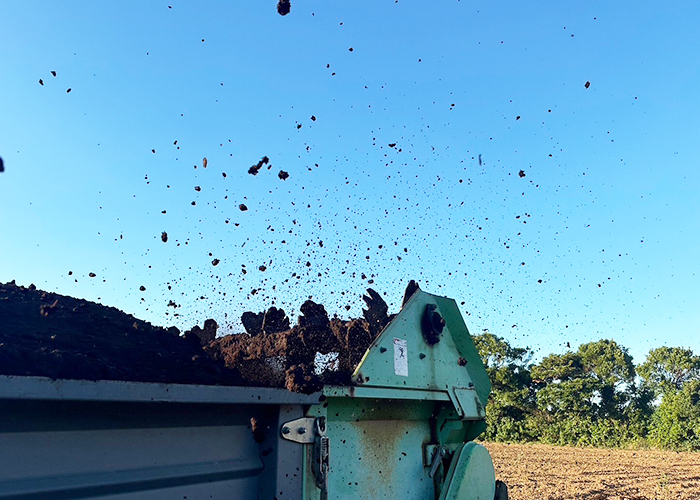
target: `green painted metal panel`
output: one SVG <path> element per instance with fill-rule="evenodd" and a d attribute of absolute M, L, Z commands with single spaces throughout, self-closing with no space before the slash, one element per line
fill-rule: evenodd
<path fill-rule="evenodd" d="M 440 495 L 439 500 L 493 500 L 495 493 L 495 472 L 491 458 L 486 448 L 473 442 L 468 442 L 458 447 L 454 454 Z"/>
<path fill-rule="evenodd" d="M 406 399 L 420 401 L 451 401 L 450 395 L 445 392 L 426 390 L 404 389 L 398 391 L 392 388 L 365 387 L 349 386 L 327 386 L 323 388 L 323 394 L 328 397 L 372 398 L 373 399 Z"/>
<path fill-rule="evenodd" d="M 458 351 L 467 363 L 465 367 L 469 374 L 481 402 L 486 403 L 491 390 L 491 383 L 480 356 L 476 348 L 466 325 L 462 317 L 457 304 L 455 300 L 439 296 L 431 296 L 436 303 L 440 312 L 445 320 L 447 328 Z"/>
<path fill-rule="evenodd" d="M 397 400 L 378 400 L 342 397 L 327 399 L 327 433 L 331 440 L 331 471 L 329 477 L 329 498 L 425 500 L 433 500 L 435 496 L 433 482 L 424 466 L 422 454 L 423 446 L 431 440 L 430 418 L 437 405 L 441 406 L 449 403 L 444 402 Z M 309 500 L 318 500 L 320 491 L 308 480 L 304 497 Z M 312 447 L 309 445 L 306 466 L 310 470 Z"/>
<path fill-rule="evenodd" d="M 377 339 L 370 347 L 353 375 L 355 381 L 365 387 L 378 387 L 400 389 L 416 389 L 446 392 L 465 419 L 483 419 L 485 406 L 491 385 L 481 360 L 454 300 L 417 291 Z M 445 321 L 445 327 L 439 341 L 433 345 L 427 344 L 420 325 L 429 304 L 435 305 L 437 311 Z"/>

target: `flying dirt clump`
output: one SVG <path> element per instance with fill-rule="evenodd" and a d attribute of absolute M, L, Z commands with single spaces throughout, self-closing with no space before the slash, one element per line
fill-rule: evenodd
<path fill-rule="evenodd" d="M 284 16 L 288 14 L 289 14 L 291 8 L 291 4 L 290 0 L 279 0 L 277 6 L 277 11 L 280 15 Z"/>
<path fill-rule="evenodd" d="M 248 173 L 252 175 L 257 175 L 262 167 L 268 164 L 270 159 L 266 156 L 264 156 L 258 163 L 254 165 L 249 168 Z"/>

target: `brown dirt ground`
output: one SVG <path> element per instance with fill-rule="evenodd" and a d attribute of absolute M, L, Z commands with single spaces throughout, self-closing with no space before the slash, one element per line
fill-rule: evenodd
<path fill-rule="evenodd" d="M 492 455 L 497 477 L 508 485 L 510 500 L 658 500 L 696 500 L 700 498 L 700 453 L 681 453 L 652 450 L 622 450 L 561 447 L 537 444 L 518 444 L 484 443 Z"/>

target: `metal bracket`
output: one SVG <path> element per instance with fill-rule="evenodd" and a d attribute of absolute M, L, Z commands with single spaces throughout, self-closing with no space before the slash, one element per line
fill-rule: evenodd
<path fill-rule="evenodd" d="M 317 418 L 311 417 L 300 418 L 284 423 L 281 429 L 281 437 L 287 440 L 302 444 L 313 444 L 313 463 L 312 468 L 316 481 L 316 485 L 321 491 L 321 500 L 328 500 L 328 481 L 330 469 L 330 440 L 326 433 L 326 419 L 323 415 Z"/>
<path fill-rule="evenodd" d="M 312 417 L 305 417 L 290 421 L 284 424 L 281 429 L 281 434 L 284 439 L 303 444 L 309 444 L 314 443 L 316 435 L 316 418 Z"/>
<path fill-rule="evenodd" d="M 429 473 L 429 477 L 432 478 L 435 476 L 439 467 L 442 463 L 443 458 L 447 456 L 450 452 L 450 449 L 446 446 L 442 445 L 438 445 L 435 450 L 433 455 L 432 460 L 431 468 Z"/>

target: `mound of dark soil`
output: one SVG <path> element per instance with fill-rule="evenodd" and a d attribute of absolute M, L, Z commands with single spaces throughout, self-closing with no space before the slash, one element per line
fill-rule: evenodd
<path fill-rule="evenodd" d="M 197 336 L 180 337 L 177 328 L 166 329 L 154 326 L 116 309 L 87 301 L 38 290 L 34 286 L 24 287 L 12 283 L 0 284 L 0 374 L 43 376 L 60 379 L 114 380 L 193 384 L 216 384 L 235 385 L 243 382 L 238 371 L 206 355 Z"/>
<path fill-rule="evenodd" d="M 298 392 L 310 393 L 320 389 L 323 384 L 351 384 L 350 376 L 370 345 L 390 320 L 386 304 L 378 293 L 370 288 L 364 299 L 367 306 L 362 318 L 348 320 L 330 319 L 323 305 L 308 301 L 303 304 L 297 325 L 292 327 L 284 311 L 273 307 L 261 313 L 245 312 L 242 317 L 245 333 L 216 337 L 217 323 L 211 319 L 180 336 L 178 329 L 157 327 L 111 307 L 36 289 L 33 285 L 25 287 L 11 283 L 0 285 L 0 374 L 42 376 L 60 379 L 113 380 L 189 384 L 240 385 L 282 387 Z M 418 287 L 411 281 L 407 294 Z M 319 366 L 319 356 L 327 361 Z"/>

